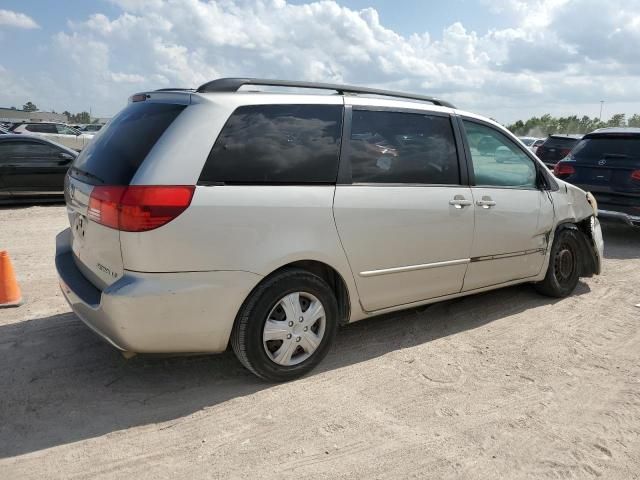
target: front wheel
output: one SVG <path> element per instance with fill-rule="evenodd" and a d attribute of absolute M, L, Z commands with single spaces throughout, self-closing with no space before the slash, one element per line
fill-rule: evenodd
<path fill-rule="evenodd" d="M 338 322 L 338 309 L 336 300 L 332 290 L 321 278 L 306 271 L 297 269 L 286 269 L 268 279 L 254 290 L 245 303 L 238 314 L 231 339 L 234 352 L 242 364 L 253 373 L 266 380 L 279 382 L 291 380 L 307 373 L 317 365 L 326 355 L 335 336 Z"/>
<path fill-rule="evenodd" d="M 545 277 L 543 281 L 534 285 L 538 292 L 548 296 L 560 298 L 566 297 L 572 293 L 577 285 L 579 279 L 580 269 L 580 241 L 576 236 L 580 234 L 574 230 L 568 229 L 559 232 L 554 240 L 550 256 L 548 269 Z"/>

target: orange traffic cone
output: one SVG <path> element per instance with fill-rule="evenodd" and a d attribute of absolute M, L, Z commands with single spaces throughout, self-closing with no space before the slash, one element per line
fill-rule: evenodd
<path fill-rule="evenodd" d="M 0 251 L 0 308 L 11 307 L 16 307 L 22 305 L 22 298 L 20 289 L 18 285 L 12 265 L 7 251 Z"/>

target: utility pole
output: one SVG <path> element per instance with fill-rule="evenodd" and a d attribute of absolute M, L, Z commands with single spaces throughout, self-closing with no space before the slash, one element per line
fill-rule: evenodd
<path fill-rule="evenodd" d="M 602 116 L 603 106 L 605 102 L 603 101 L 605 100 L 601 100 L 600 103 L 600 110 L 599 121 L 602 121 Z"/>

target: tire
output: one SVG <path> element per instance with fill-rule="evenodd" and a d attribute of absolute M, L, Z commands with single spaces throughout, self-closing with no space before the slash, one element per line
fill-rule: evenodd
<path fill-rule="evenodd" d="M 233 329 L 231 341 L 234 352 L 241 363 L 250 371 L 262 379 L 275 382 L 286 382 L 306 374 L 318 365 L 328 352 L 336 334 L 338 323 L 338 307 L 334 293 L 324 280 L 317 276 L 301 269 L 286 269 L 268 278 L 251 293 L 239 311 Z"/>
<path fill-rule="evenodd" d="M 578 236 L 580 233 L 572 229 L 564 229 L 559 232 L 554 240 L 550 256 L 548 269 L 545 277 L 543 281 L 535 285 L 536 290 L 540 293 L 547 296 L 559 298 L 563 298 L 569 296 L 574 290 L 578 283 L 580 272 L 580 256 L 582 252 Z"/>

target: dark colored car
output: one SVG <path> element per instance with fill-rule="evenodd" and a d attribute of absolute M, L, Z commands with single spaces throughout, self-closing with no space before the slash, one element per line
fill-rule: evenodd
<path fill-rule="evenodd" d="M 580 140 L 583 136 L 582 135 L 564 134 L 553 134 L 548 137 L 544 143 L 537 148 L 536 152 L 536 156 L 542 160 L 548 167 L 552 167 L 559 161 L 565 158 L 570 153 L 572 149 Z"/>
<path fill-rule="evenodd" d="M 569 156 L 555 166 L 554 173 L 558 177 L 592 193 L 598 202 L 600 216 L 619 219 L 631 225 L 640 226 L 640 128 L 607 128 L 597 130 L 585 136 L 574 148 Z"/>
<path fill-rule="evenodd" d="M 64 178 L 68 168 L 76 157 L 77 152 L 44 138 L 30 135 L 10 134 L 12 135 L 0 135 L 0 200 L 11 200 L 31 198 L 59 197 L 63 194 L 64 186 Z"/>

